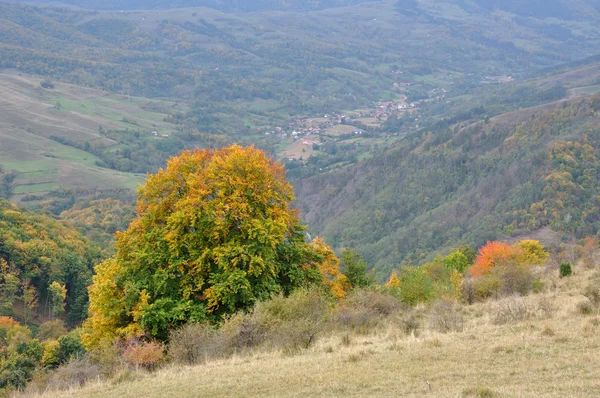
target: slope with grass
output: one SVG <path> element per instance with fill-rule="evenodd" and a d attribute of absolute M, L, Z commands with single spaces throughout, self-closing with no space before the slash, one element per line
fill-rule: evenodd
<path fill-rule="evenodd" d="M 205 364 L 193 366 L 172 365 L 156 372 L 130 371 L 117 374 L 113 380 L 91 381 L 86 387 L 57 392 L 44 392 L 43 397 L 159 396 L 168 397 L 209 395 L 214 397 L 243 396 L 293 397 L 300 396 L 517 397 L 594 396 L 599 388 L 600 366 L 594 355 L 600 344 L 600 318 L 596 309 L 588 311 L 589 301 L 582 293 L 584 285 L 598 282 L 598 271 L 579 266 L 572 277 L 559 279 L 556 268 L 540 269 L 546 287 L 543 293 L 525 297 L 512 297 L 448 309 L 434 305 L 393 311 L 375 326 L 361 332 L 341 331 L 324 336 L 312 347 L 292 354 L 282 351 L 258 350 L 236 355 L 226 360 L 210 360 Z M 407 332 L 403 320 L 411 313 L 417 326 Z M 34 387 L 29 396 L 36 396 Z"/>
<path fill-rule="evenodd" d="M 101 160 L 92 154 L 83 150 L 85 146 L 104 149 L 117 148 L 119 143 L 101 134 L 101 130 L 118 130 L 133 129 L 140 130 L 153 139 L 159 139 L 151 133 L 167 134 L 173 132 L 176 126 L 163 122 L 165 115 L 154 109 L 172 109 L 174 103 L 111 94 L 105 91 L 60 83 L 52 83 L 54 88 L 44 88 L 39 85 L 43 79 L 14 72 L 0 72 L 0 163 L 5 170 L 13 170 L 18 173 L 12 185 L 14 198 L 17 202 L 25 194 L 42 194 L 57 188 L 67 189 L 72 188 L 136 188 L 143 176 L 99 167 Z M 61 144 L 60 139 L 81 145 L 81 149 Z"/>

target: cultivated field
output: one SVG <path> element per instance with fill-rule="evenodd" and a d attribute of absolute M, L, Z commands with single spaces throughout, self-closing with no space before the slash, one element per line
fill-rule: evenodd
<path fill-rule="evenodd" d="M 79 144 L 88 143 L 94 147 L 110 147 L 119 144 L 99 133 L 100 127 L 105 130 L 114 129 L 137 129 L 150 134 L 154 131 L 165 133 L 172 132 L 172 126 L 163 121 L 166 112 L 177 104 L 116 95 L 99 90 L 59 83 L 55 83 L 55 89 L 45 89 L 40 86 L 41 78 L 3 71 L 0 75 L 0 157 L 3 168 L 18 171 L 14 192 L 17 200 L 21 194 L 46 192 L 57 187 L 111 188 L 126 187 L 134 188 L 143 180 L 142 176 L 110 170 L 96 166 L 97 157 L 82 150 L 62 144 L 51 138 L 58 137 Z"/>

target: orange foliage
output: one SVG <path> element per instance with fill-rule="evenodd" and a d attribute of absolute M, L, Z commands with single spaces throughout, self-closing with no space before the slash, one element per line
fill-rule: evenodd
<path fill-rule="evenodd" d="M 522 250 L 516 247 L 503 242 L 488 242 L 487 244 L 479 249 L 478 254 L 473 265 L 469 270 L 470 275 L 474 277 L 480 277 L 490 272 L 491 268 L 499 264 L 518 258 Z"/>
<path fill-rule="evenodd" d="M 20 326 L 20 323 L 14 320 L 13 318 L 5 316 L 0 316 L 0 328 L 10 328 L 16 326 Z"/>

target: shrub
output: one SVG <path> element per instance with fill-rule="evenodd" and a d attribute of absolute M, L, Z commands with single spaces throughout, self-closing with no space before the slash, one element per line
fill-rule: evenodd
<path fill-rule="evenodd" d="M 434 294 L 434 284 L 432 279 L 425 271 L 422 267 L 417 268 L 413 267 L 404 267 L 400 276 L 400 287 L 398 295 L 401 301 L 409 305 L 414 305 L 420 302 L 426 303 L 432 299 Z"/>
<path fill-rule="evenodd" d="M 81 341 L 78 331 L 74 331 L 62 336 L 58 339 L 59 347 L 59 358 L 61 363 L 65 363 L 75 358 L 81 357 L 85 354 L 86 350 Z"/>
<path fill-rule="evenodd" d="M 68 333 L 63 321 L 56 319 L 54 320 L 48 321 L 41 324 L 38 329 L 36 337 L 41 341 L 50 340 L 55 340 L 64 335 Z"/>
<path fill-rule="evenodd" d="M 10 330 L 16 327 L 20 327 L 20 326 L 19 322 L 15 321 L 13 318 L 5 316 L 0 316 L 0 345 L 6 345 L 8 340 L 7 337 Z"/>
<path fill-rule="evenodd" d="M 66 389 L 83 386 L 87 381 L 99 378 L 103 374 L 101 365 L 92 362 L 89 356 L 86 356 L 82 358 L 75 359 L 57 369 L 49 378 L 47 385 L 48 389 Z"/>
<path fill-rule="evenodd" d="M 145 342 L 140 342 L 132 341 L 126 348 L 123 354 L 124 359 L 128 364 L 144 368 L 148 370 L 153 370 L 163 361 L 165 348 L 163 344 L 155 341 Z"/>
<path fill-rule="evenodd" d="M 571 264 L 567 262 L 564 262 L 560 264 L 559 275 L 561 278 L 570 276 L 572 273 L 572 269 Z"/>
<path fill-rule="evenodd" d="M 516 295 L 526 295 L 533 291 L 536 286 L 537 279 L 528 265 L 516 263 L 496 267 L 492 270 L 491 274 L 497 274 L 501 284 L 500 293 L 505 296 Z"/>
<path fill-rule="evenodd" d="M 44 343 L 44 349 L 42 359 L 41 361 L 43 366 L 47 368 L 57 368 L 60 364 L 59 352 L 60 350 L 60 345 L 58 341 L 49 341 Z"/>
<path fill-rule="evenodd" d="M 196 364 L 204 361 L 210 358 L 214 358 L 224 356 L 228 354 L 228 348 L 225 341 L 223 333 L 208 324 L 191 323 L 171 332 L 168 350 L 170 356 L 172 360 L 178 363 L 189 364 Z"/>
<path fill-rule="evenodd" d="M 505 324 L 505 323 L 521 321 L 530 317 L 532 313 L 524 301 L 524 300 L 518 297 L 509 297 L 498 301 L 495 315 L 493 321 L 497 324 Z"/>
<path fill-rule="evenodd" d="M 528 265 L 510 262 L 492 268 L 488 273 L 478 278 L 473 279 L 472 286 L 463 282 L 462 293 L 468 300 L 471 295 L 475 300 L 480 301 L 493 297 L 519 295 L 526 295 L 533 291 L 538 293 L 542 288 L 541 281 L 534 274 L 532 270 Z"/>
<path fill-rule="evenodd" d="M 55 87 L 54 83 L 52 81 L 48 80 L 43 80 L 42 82 L 41 80 L 40 86 L 45 89 L 54 89 Z"/>
<path fill-rule="evenodd" d="M 585 315 L 590 315 L 594 313 L 594 308 L 591 303 L 592 302 L 586 301 L 582 301 L 577 304 L 577 310 L 580 314 Z"/>
<path fill-rule="evenodd" d="M 586 286 L 586 287 L 582 293 L 584 296 L 588 298 L 591 304 L 595 307 L 599 307 L 600 305 L 600 286 L 597 281 L 594 281 Z"/>
<path fill-rule="evenodd" d="M 410 313 L 405 316 L 400 318 L 400 322 L 399 322 L 401 330 L 408 335 L 413 334 L 417 335 L 421 327 L 421 322 L 418 316 L 413 313 Z"/>
<path fill-rule="evenodd" d="M 463 396 L 466 397 L 487 398 L 492 398 L 496 396 L 496 393 L 492 390 L 486 387 L 477 387 L 475 388 L 471 388 L 463 390 Z"/>
<path fill-rule="evenodd" d="M 491 297 L 498 297 L 502 284 L 499 277 L 496 273 L 489 273 L 472 281 L 473 285 L 474 297 L 476 301 L 482 301 Z"/>
<path fill-rule="evenodd" d="M 355 290 L 350 295 L 337 309 L 334 315 L 333 324 L 335 328 L 351 329 L 360 333 L 367 333 L 373 328 L 377 326 L 384 318 L 401 311 L 404 307 L 395 297 L 388 295 L 366 290 Z"/>
<path fill-rule="evenodd" d="M 289 297 L 277 296 L 268 301 L 258 303 L 251 317 L 261 326 L 257 329 L 262 332 L 268 343 L 275 347 L 290 351 L 308 347 L 316 341 L 317 335 L 325 328 L 329 312 L 328 302 L 316 291 L 299 291 Z"/>
<path fill-rule="evenodd" d="M 445 300 L 442 300 L 432 306 L 430 316 L 430 323 L 433 329 L 443 333 L 454 331 L 462 331 L 464 326 L 464 322 L 462 314 L 456 303 Z"/>

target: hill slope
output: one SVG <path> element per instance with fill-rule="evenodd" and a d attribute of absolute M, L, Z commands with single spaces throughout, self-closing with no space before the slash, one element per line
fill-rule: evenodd
<path fill-rule="evenodd" d="M 314 233 L 321 234 L 336 247 L 356 247 L 383 276 L 401 264 L 422 262 L 432 251 L 467 243 L 478 246 L 485 242 L 548 226 L 564 234 L 578 236 L 595 234 L 599 227 L 597 199 L 599 162 L 600 97 L 580 96 L 585 89 L 571 89 L 572 98 L 535 107 L 510 112 L 488 119 L 484 113 L 465 121 L 435 125 L 408 136 L 394 147 L 363 163 L 296 182 L 298 205 Z M 553 78 L 555 82 L 573 77 L 573 72 Z M 590 77 L 590 67 L 584 76 Z"/>
<path fill-rule="evenodd" d="M 390 397 L 525 397 L 594 396 L 597 391 L 600 366 L 593 353 L 600 342 L 598 315 L 579 313 L 578 306 L 588 300 L 579 293 L 590 277 L 590 271 L 578 268 L 574 277 L 562 279 L 547 276 L 548 292 L 540 295 L 486 302 L 460 308 L 457 316 L 465 322 L 462 330 L 445 333 L 436 332 L 436 319 L 449 319 L 434 310 L 425 307 L 413 311 L 413 322 L 421 323 L 422 329 L 408 334 L 402 330 L 402 320 L 409 316 L 407 311 L 396 312 L 366 334 L 336 333 L 321 337 L 313 347 L 295 354 L 270 351 L 241 354 L 225 360 L 212 360 L 200 366 L 175 366 L 147 374 L 122 373 L 113 380 L 98 382 L 93 381 L 86 387 L 57 392 L 47 392 L 39 396 L 52 397 L 154 396 L 171 397 L 205 395 L 213 397 L 246 396 L 281 397 L 314 396 L 340 397 L 355 396 Z"/>

